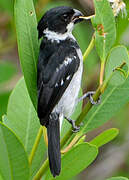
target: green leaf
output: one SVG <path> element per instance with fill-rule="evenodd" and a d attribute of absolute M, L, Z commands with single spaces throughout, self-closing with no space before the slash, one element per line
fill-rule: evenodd
<path fill-rule="evenodd" d="M 18 44 L 18 48 L 21 65 L 28 91 L 35 108 L 36 110 L 37 106 L 37 89 L 36 82 L 37 66 L 38 52 L 39 48 L 38 44 L 38 40 L 37 23 L 36 16 L 32 0 L 26 1 L 28 0 L 15 0 L 14 11 L 15 20 L 17 37 Z"/>
<path fill-rule="evenodd" d="M 7 121 L 8 121 L 7 115 L 5 113 L 2 117 L 2 122 Z"/>
<path fill-rule="evenodd" d="M 124 177 L 114 177 L 107 179 L 108 180 L 129 180 L 128 178 Z"/>
<path fill-rule="evenodd" d="M 16 72 L 16 68 L 13 64 L 8 62 L 0 61 L 0 83 L 3 83 L 9 80 L 14 76 Z"/>
<path fill-rule="evenodd" d="M 118 46 L 114 48 L 113 48 L 110 53 L 107 60 L 105 71 L 105 79 L 108 79 L 111 74 L 112 74 L 113 70 L 114 69 L 118 67 L 124 63 L 124 62 L 126 63 L 124 67 L 125 68 L 124 71 L 126 75 L 125 77 L 123 73 L 117 71 L 117 73 L 115 73 L 109 83 L 113 85 L 119 85 L 125 82 L 125 81 L 127 77 L 127 75 L 129 71 L 129 59 L 128 52 L 126 48 L 127 47 L 122 46 Z"/>
<path fill-rule="evenodd" d="M 29 180 L 29 165 L 26 152 L 25 151 L 22 144 L 21 143 L 13 132 L 4 125 L 1 122 L 0 124 L 0 161 L 0 172 L 3 179 L 7 180 L 11 179 L 16 180 Z"/>
<path fill-rule="evenodd" d="M 80 133 L 87 133 L 87 132 L 92 130 L 102 125 L 106 122 L 122 108 L 129 100 L 129 77 L 125 82 L 125 83 L 120 86 L 111 86 L 107 87 L 107 88 L 102 96 L 101 101 L 102 102 L 98 105 L 94 105 L 90 111 L 89 111 L 87 115 L 84 119 L 83 124 L 84 122 L 83 127 L 81 127 Z"/>
<path fill-rule="evenodd" d="M 87 143 L 82 143 L 80 144 L 75 146 L 69 151 L 64 155 L 62 157 L 62 167 L 60 176 L 53 178 L 49 170 L 48 172 L 47 172 L 45 180 L 66 180 L 70 179 L 74 176 L 81 172 L 84 169 L 90 165 L 96 157 L 98 153 L 98 149 L 94 146 Z"/>
<path fill-rule="evenodd" d="M 75 146 L 81 143 L 85 142 L 86 136 L 87 135 L 83 135 L 78 141 L 75 145 Z"/>
<path fill-rule="evenodd" d="M 108 53 L 110 50 L 115 41 L 116 37 L 115 19 L 113 13 L 113 12 L 108 1 L 106 0 L 94 0 L 95 10 L 96 14 L 95 18 L 92 18 L 92 23 L 95 29 L 95 39 L 96 49 L 100 57 L 101 61 L 105 61 Z"/>
<path fill-rule="evenodd" d="M 6 113 L 7 109 L 8 100 L 9 98 L 10 92 L 3 92 L 5 93 L 0 93 L 0 121 L 2 119 L 2 115 Z"/>
<path fill-rule="evenodd" d="M 105 144 L 106 144 L 112 140 L 118 135 L 119 131 L 118 129 L 112 128 L 113 129 L 109 129 L 103 132 L 96 137 L 91 141 L 90 140 L 90 144 L 92 144 L 98 147 L 98 148 L 104 145 Z"/>
<path fill-rule="evenodd" d="M 92 37 L 92 33 L 93 34 L 91 26 L 87 24 L 84 22 L 81 23 L 76 25 L 73 31 L 73 33 L 76 38 L 79 45 L 81 49 L 82 53 L 84 53 L 90 42 Z M 88 33 L 88 37 L 87 35 Z"/>
<path fill-rule="evenodd" d="M 18 83 L 15 88 L 11 94 L 8 105 L 7 112 L 8 121 L 5 120 L 4 123 L 5 124 L 15 132 L 20 139 L 24 145 L 28 155 L 29 155 L 33 145 L 35 141 L 36 136 L 40 126 L 39 120 L 37 116 L 37 114 L 33 106 L 30 98 L 27 91 L 25 83 L 23 77 Z M 38 168 L 39 168 L 44 156 L 44 154 L 46 150 L 43 139 L 43 137 L 42 137 L 34 158 L 32 162 L 31 175 L 33 176 Z"/>

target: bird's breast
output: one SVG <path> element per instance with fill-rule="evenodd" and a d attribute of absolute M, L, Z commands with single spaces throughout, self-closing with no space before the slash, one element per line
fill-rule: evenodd
<path fill-rule="evenodd" d="M 62 112 L 63 115 L 67 117 L 70 117 L 72 114 L 75 108 L 76 103 L 76 99 L 77 100 L 81 85 L 82 73 L 83 69 L 83 65 L 82 54 L 80 49 L 77 49 L 77 53 L 80 60 L 80 63 L 78 69 L 74 75 L 69 85 L 65 91 L 63 95 L 60 100 L 56 106 L 56 110 L 59 112 Z"/>

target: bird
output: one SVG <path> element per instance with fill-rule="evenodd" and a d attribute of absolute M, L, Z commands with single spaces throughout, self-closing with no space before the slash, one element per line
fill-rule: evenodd
<path fill-rule="evenodd" d="M 42 38 L 40 46 L 37 68 L 37 86 L 38 100 L 37 111 L 40 122 L 41 125 L 47 127 L 48 147 L 48 154 L 50 171 L 54 177 L 59 175 L 61 171 L 61 164 L 60 141 L 60 129 L 62 122 L 64 118 L 68 120 L 72 125 L 74 133 L 75 132 L 79 131 L 79 127 L 75 126 L 75 121 L 70 119 L 70 117 L 74 111 L 77 103 L 78 95 L 80 90 L 83 68 L 83 58 L 82 53 L 78 44 L 75 38 L 72 33 L 74 28 L 75 24 L 79 23 L 84 19 L 81 17 L 85 16 L 80 11 L 71 7 L 64 6 L 60 6 L 51 9 L 46 12 L 42 17 L 39 22 L 37 27 L 38 33 L 38 39 Z M 85 96 L 85 97 L 89 96 L 91 98 L 92 92 Z"/>

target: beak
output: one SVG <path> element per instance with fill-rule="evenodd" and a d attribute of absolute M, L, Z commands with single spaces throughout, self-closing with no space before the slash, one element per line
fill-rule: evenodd
<path fill-rule="evenodd" d="M 96 16 L 94 15 L 90 15 L 92 16 L 79 16 L 80 19 L 83 19 L 88 20 Z"/>
<path fill-rule="evenodd" d="M 75 9 L 74 8 L 74 12 L 75 12 L 72 18 L 72 20 L 74 23 L 75 24 L 80 22 L 84 19 L 78 17 L 83 17 L 84 16 L 79 10 Z"/>

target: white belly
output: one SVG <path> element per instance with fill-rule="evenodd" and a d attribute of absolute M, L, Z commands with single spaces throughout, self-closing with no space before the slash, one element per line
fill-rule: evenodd
<path fill-rule="evenodd" d="M 62 114 L 63 116 L 70 117 L 74 111 L 76 103 L 76 99 L 77 100 L 81 85 L 81 81 L 83 68 L 83 61 L 82 54 L 80 49 L 79 48 L 77 52 L 80 59 L 80 63 L 79 67 L 77 71 L 74 75 L 70 83 L 60 100 L 54 109 L 54 111 L 56 111 Z M 62 122 L 59 123 L 62 124 Z"/>

